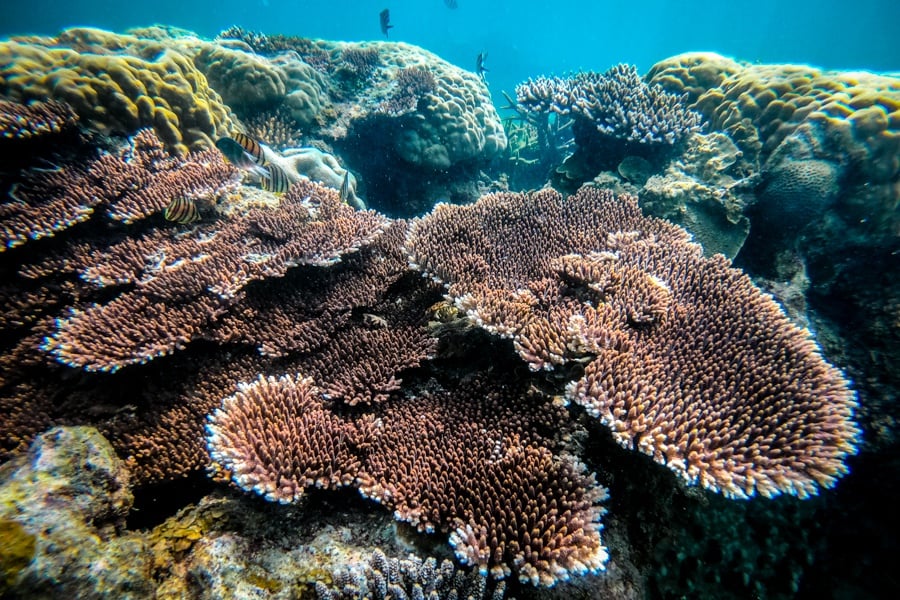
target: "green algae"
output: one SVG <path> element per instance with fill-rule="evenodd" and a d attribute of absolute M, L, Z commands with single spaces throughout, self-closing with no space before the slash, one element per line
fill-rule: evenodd
<path fill-rule="evenodd" d="M 3 551 L 0 555 L 0 594 L 4 594 L 14 583 L 20 572 L 25 569 L 35 556 L 36 544 L 35 536 L 27 532 L 21 524 L 15 521 L 7 519 L 0 519 L 0 547 Z"/>

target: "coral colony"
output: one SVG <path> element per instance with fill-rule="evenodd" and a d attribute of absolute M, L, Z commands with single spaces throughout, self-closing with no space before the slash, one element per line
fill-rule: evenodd
<path fill-rule="evenodd" d="M 604 189 L 589 178 L 566 195 L 549 188 L 529 192 L 487 191 L 471 184 L 472 164 L 484 169 L 507 149 L 503 127 L 481 80 L 416 47 L 386 41 L 356 45 L 252 34 L 235 28 L 214 41 L 153 27 L 123 35 L 85 28 L 1 43 L 0 140 L 22 171 L 4 175 L 1 239 L 4 350 L 0 400 L 3 457 L 17 462 L 33 442 L 49 448 L 76 434 L 41 434 L 53 426 L 94 425 L 128 469 L 109 478 L 140 489 L 210 472 L 221 494 L 230 486 L 302 510 L 314 488 L 358 495 L 384 507 L 397 520 L 450 546 L 443 556 L 427 559 L 387 557 L 380 549 L 323 576 L 304 579 L 320 597 L 504 597 L 508 580 L 541 587 L 621 568 L 602 524 L 612 501 L 584 437 L 605 435 L 676 473 L 682 486 L 696 486 L 734 500 L 785 495 L 805 499 L 837 484 L 860 441 L 856 393 L 811 337 L 724 255 L 707 253 L 684 228 L 641 211 L 635 185 L 663 171 L 696 174 L 687 157 L 730 155 L 724 167 L 707 169 L 726 187 L 752 174 L 721 175 L 746 154 L 764 171 L 760 210 L 784 210 L 803 224 L 816 217 L 793 206 L 812 189 L 833 207 L 838 184 L 873 167 L 859 156 L 838 162 L 831 131 L 855 124 L 845 143 L 866 148 L 878 161 L 897 156 L 896 114 L 882 123 L 862 103 L 837 104 L 814 82 L 787 95 L 776 67 L 742 66 L 711 55 L 677 57 L 654 67 L 647 79 L 625 64 L 600 73 L 528 80 L 515 91 L 518 112 L 572 117 L 578 148 L 622 152 L 620 173 L 648 172 Z M 268 135 L 291 185 L 268 191 L 262 153 L 243 155 L 255 133 Z M 883 190 L 897 182 L 897 165 L 869 173 Z M 852 95 L 866 84 L 833 77 L 835 93 Z M 215 146 L 226 137 L 242 141 L 227 158 Z M 387 157 L 373 167 L 360 162 L 364 153 Z M 312 148 L 289 148 L 300 140 L 326 140 Z M 898 87 L 878 84 L 897 106 Z M 461 204 L 433 201 L 453 195 Z"/>

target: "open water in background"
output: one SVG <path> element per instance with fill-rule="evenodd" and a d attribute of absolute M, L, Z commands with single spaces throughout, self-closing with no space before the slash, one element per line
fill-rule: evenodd
<path fill-rule="evenodd" d="M 248 30 L 335 40 L 355 41 L 384 39 L 379 28 L 378 12 L 387 7 L 391 12 L 390 39 L 419 45 L 466 69 L 474 69 L 475 58 L 480 51 L 487 51 L 488 80 L 496 104 L 504 104 L 500 91 L 513 92 L 516 84 L 530 77 L 588 69 L 602 71 L 619 62 L 634 63 L 642 74 L 658 60 L 686 51 L 714 51 L 745 61 L 805 63 L 825 68 L 900 71 L 900 0 L 760 0 L 753 2 L 730 0 L 667 1 L 663 0 L 556 0 L 552 1 L 458 0 L 458 9 L 450 10 L 442 0 L 45 0 L 0 0 L 0 36 L 29 33 L 53 34 L 69 26 L 95 26 L 116 31 L 158 23 L 186 28 L 208 38 L 235 24 Z"/>

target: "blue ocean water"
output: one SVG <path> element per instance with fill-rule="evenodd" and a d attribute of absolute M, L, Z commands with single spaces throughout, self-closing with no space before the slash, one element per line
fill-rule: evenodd
<path fill-rule="evenodd" d="M 390 39 L 419 45 L 464 68 L 473 69 L 478 52 L 487 52 L 488 81 L 496 103 L 502 104 L 501 89 L 511 93 L 517 83 L 534 76 L 566 73 L 581 69 L 604 70 L 620 61 L 635 64 L 642 73 L 657 61 L 685 51 L 715 51 L 744 61 L 768 63 L 805 63 L 824 68 L 900 71 L 900 44 L 896 41 L 900 4 L 895 0 L 858 0 L 851 3 L 828 0 L 761 0 L 751 3 L 698 0 L 687 1 L 641 0 L 600 2 L 583 0 L 531 1 L 490 1 L 458 0 L 456 9 L 449 9 L 443 0 L 228 0 L 131 2 L 102 0 L 4 2 L 0 35 L 31 33 L 52 34 L 65 27 L 80 25 L 118 30 L 157 23 L 186 28 L 210 38 L 233 24 L 254 31 L 345 41 L 383 39 L 377 14 L 386 7 L 391 11 Z"/>

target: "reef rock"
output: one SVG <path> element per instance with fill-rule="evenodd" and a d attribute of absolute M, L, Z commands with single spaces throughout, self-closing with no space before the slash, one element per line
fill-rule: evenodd
<path fill-rule="evenodd" d="M 727 135 L 720 133 L 691 135 L 683 153 L 668 164 L 662 173 L 649 177 L 639 193 L 641 207 L 650 214 L 680 225 L 692 233 L 695 241 L 701 244 L 706 255 L 719 253 L 734 259 L 749 233 L 750 223 L 743 210 L 754 201 L 753 190 L 759 179 L 758 167 L 748 160 Z"/>
<path fill-rule="evenodd" d="M 125 517 L 132 505 L 128 473 L 111 446 L 95 429 L 87 427 L 57 427 L 39 436 L 27 452 L 4 465 L 0 473 L 0 530 L 4 538 L 0 546 L 13 549 L 20 562 L 0 561 L 7 571 L 0 574 L 0 593 L 6 591 L 23 598 L 100 598 L 150 597 L 154 586 L 150 578 L 151 557 L 148 546 L 140 536 L 123 532 Z"/>

